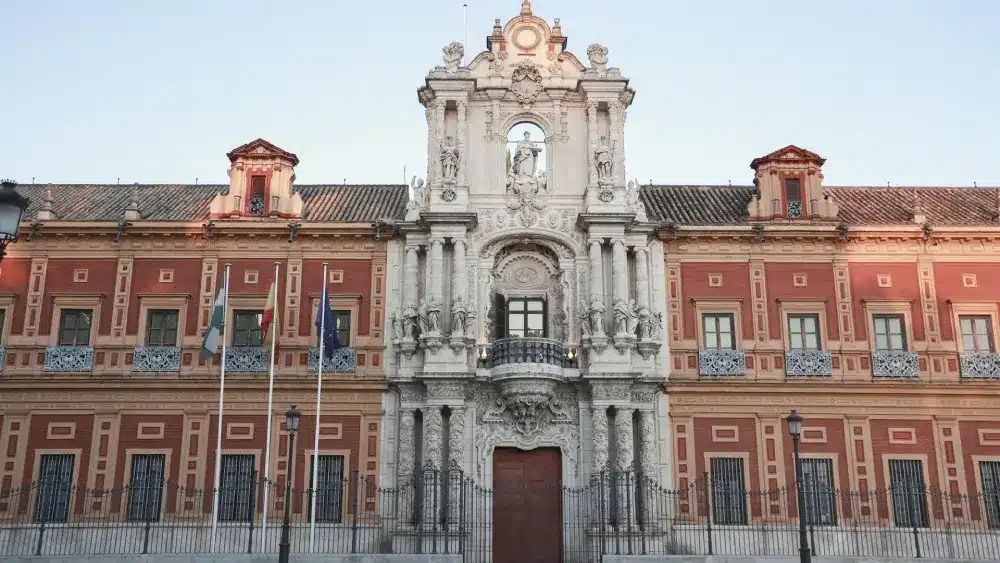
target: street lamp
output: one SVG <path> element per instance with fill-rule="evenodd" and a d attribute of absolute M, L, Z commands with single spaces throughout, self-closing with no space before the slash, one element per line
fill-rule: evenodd
<path fill-rule="evenodd" d="M 801 461 L 799 451 L 799 442 L 801 434 L 803 418 L 799 413 L 798 409 L 793 409 L 787 419 L 788 428 L 793 442 L 793 450 L 796 479 L 797 502 L 799 526 L 799 550 L 801 563 L 811 563 L 811 551 L 808 545 L 804 510 L 805 506 L 804 492 L 802 487 L 803 479 Z"/>
<path fill-rule="evenodd" d="M 0 261 L 6 253 L 6 247 L 11 242 L 16 241 L 22 216 L 30 201 L 16 190 L 17 183 L 13 180 L 5 179 L 0 182 Z"/>
<path fill-rule="evenodd" d="M 288 444 L 288 457 L 285 494 L 284 499 L 284 511 L 279 551 L 279 563 L 288 563 L 290 551 L 290 520 L 291 498 L 291 482 L 293 477 L 294 455 L 294 441 L 300 418 L 300 413 L 294 404 L 285 414 L 287 431 L 289 437 Z"/>

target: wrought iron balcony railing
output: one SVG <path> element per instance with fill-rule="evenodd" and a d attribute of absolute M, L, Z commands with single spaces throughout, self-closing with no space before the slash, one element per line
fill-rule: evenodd
<path fill-rule="evenodd" d="M 2 371 L 3 367 L 6 363 L 6 352 L 5 347 L 4 345 L 0 345 L 0 371 Z"/>
<path fill-rule="evenodd" d="M 810 350 L 801 349 L 795 350 L 785 351 L 785 366 L 786 376 L 793 377 L 828 376 L 832 376 L 832 357 L 830 351 L 818 350 Z"/>
<path fill-rule="evenodd" d="M 90 346 L 46 346 L 45 359 L 43 370 L 46 373 L 73 373 L 92 372 L 94 367 L 94 349 Z"/>
<path fill-rule="evenodd" d="M 737 376 L 746 376 L 746 356 L 744 350 L 734 349 L 699 349 L 699 375 L 716 377 Z"/>
<path fill-rule="evenodd" d="M 920 374 L 917 352 L 879 350 L 871 352 L 872 372 L 875 379 L 918 379 Z"/>
<path fill-rule="evenodd" d="M 571 367 L 576 367 L 576 358 L 569 359 L 569 348 L 561 341 L 546 338 L 527 337 L 523 338 L 510 338 L 497 340 L 491 343 L 486 358 L 480 360 L 482 366 L 486 368 L 493 368 L 501 365 L 530 363 L 545 364 L 564 368 Z"/>
<path fill-rule="evenodd" d="M 323 365 L 323 373 L 353 373 L 356 369 L 356 352 L 354 348 L 346 347 L 334 350 L 332 358 L 324 358 Z M 308 372 L 318 372 L 319 360 L 319 347 L 311 347 L 309 351 L 308 360 Z"/>
<path fill-rule="evenodd" d="M 985 379 L 1000 380 L 1000 353 L 994 352 L 981 352 L 977 353 L 965 353 L 960 355 L 960 365 L 961 377 L 964 379 Z"/>
<path fill-rule="evenodd" d="M 226 373 L 260 373 L 269 371 L 270 350 L 266 347 L 246 346 L 234 346 L 226 348 Z"/>
<path fill-rule="evenodd" d="M 181 359 L 181 351 L 180 347 L 165 346 L 138 346 L 134 349 L 132 369 L 133 372 L 153 373 L 176 373 L 180 371 Z"/>

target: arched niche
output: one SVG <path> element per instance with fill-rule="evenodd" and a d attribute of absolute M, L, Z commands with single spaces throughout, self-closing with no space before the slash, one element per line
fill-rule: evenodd
<path fill-rule="evenodd" d="M 508 241 L 496 254 L 490 262 L 492 267 L 484 294 L 486 301 L 487 334 L 492 339 L 506 337 L 495 332 L 502 302 L 506 303 L 510 298 L 543 298 L 547 305 L 546 327 L 548 338 L 568 341 L 570 326 L 570 274 L 560 264 L 560 258 L 551 248 L 533 241 Z"/>

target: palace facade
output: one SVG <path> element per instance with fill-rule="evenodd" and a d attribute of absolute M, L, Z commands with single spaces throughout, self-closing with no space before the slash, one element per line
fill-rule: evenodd
<path fill-rule="evenodd" d="M 558 18 L 549 24 L 524 1 L 520 13 L 503 25 L 497 19 L 483 51 L 466 59 L 464 45 L 450 42 L 417 93 L 427 121 L 427 171 L 410 185 L 295 185 L 296 155 L 259 139 L 231 151 L 228 185 L 21 186 L 31 203 L 19 242 L 10 246 L 0 276 L 4 357 L 1 384 L 0 489 L 54 475 L 92 488 L 119 487 L 153 471 L 190 488 L 212 487 L 220 361 L 200 357 L 202 339 L 226 264 L 230 272 L 223 461 L 230 473 L 264 471 L 269 343 L 261 341 L 260 316 L 277 267 L 279 331 L 270 475 L 282 484 L 288 466 L 280 413 L 292 403 L 304 412 L 300 434 L 312 437 L 317 363 L 315 316 L 323 283 L 328 289 L 344 348 L 326 368 L 318 455 L 340 479 L 355 472 L 386 489 L 401 488 L 426 470 L 454 470 L 492 491 L 493 545 L 520 545 L 540 552 L 574 549 L 558 518 L 533 518 L 533 536 L 516 535 L 532 482 L 584 488 L 607 471 L 626 472 L 683 491 L 704 476 L 732 491 L 784 488 L 795 481 L 786 416 L 796 407 L 805 418 L 801 444 L 807 478 L 824 488 L 856 491 L 927 488 L 981 499 L 950 507 L 938 502 L 921 509 L 927 522 L 1000 515 L 1000 361 L 998 353 L 1000 253 L 1000 190 L 981 188 L 836 187 L 824 185 L 823 157 L 793 144 L 751 160 L 747 186 L 642 186 L 626 179 L 625 124 L 635 93 L 600 43 L 586 47 L 586 62 L 570 52 Z M 725 524 L 747 524 L 787 510 L 776 495 L 727 511 Z M 295 485 L 305 487 L 313 444 L 305 439 L 296 447 Z M 531 498 L 536 515 L 566 505 L 552 486 Z M 859 513 L 892 522 L 889 505 L 871 500 Z M 697 503 L 679 503 L 671 518 L 699 517 Z M 835 503 L 819 503 L 823 518 L 847 518 Z M 642 520 L 647 502 L 622 517 Z"/>

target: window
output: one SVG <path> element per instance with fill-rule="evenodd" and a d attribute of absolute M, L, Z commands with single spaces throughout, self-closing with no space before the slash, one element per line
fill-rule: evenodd
<path fill-rule="evenodd" d="M 334 323 L 340 343 L 344 346 L 350 346 L 351 326 L 351 311 L 336 310 L 333 311 Z"/>
<path fill-rule="evenodd" d="M 60 321 L 58 346 L 90 346 L 90 334 L 93 314 L 91 310 L 83 309 L 63 309 L 60 313 Z"/>
<path fill-rule="evenodd" d="M 150 310 L 147 317 L 146 338 L 146 346 L 166 346 L 173 347 L 177 346 L 177 337 L 179 314 L 178 310 Z"/>
<path fill-rule="evenodd" d="M 820 458 L 801 458 L 802 468 L 803 494 L 805 501 L 804 519 L 808 525 L 837 525 L 836 507 L 832 460 Z"/>
<path fill-rule="evenodd" d="M 247 212 L 251 215 L 264 215 L 265 211 L 266 183 L 266 177 L 262 175 L 255 175 L 251 177 L 251 182 L 249 192 L 247 195 Z"/>
<path fill-rule="evenodd" d="M 74 454 L 41 454 L 40 459 L 40 466 L 38 488 L 35 511 L 35 522 L 68 522 L 71 495 L 73 490 L 73 477 L 75 458 Z"/>
<path fill-rule="evenodd" d="M 889 460 L 889 472 L 894 525 L 901 527 L 929 527 L 926 499 L 926 488 L 923 475 L 923 468 L 921 460 Z"/>
<path fill-rule="evenodd" d="M 907 345 L 904 318 L 902 315 L 875 315 L 873 319 L 875 330 L 875 349 L 881 351 L 907 351 Z"/>
<path fill-rule="evenodd" d="M 980 461 L 980 470 L 982 481 L 983 500 L 986 512 L 986 518 L 989 529 L 1000 529 L 1000 461 Z"/>
<path fill-rule="evenodd" d="M 734 315 L 727 313 L 703 314 L 703 330 L 706 349 L 735 349 L 734 326 Z"/>
<path fill-rule="evenodd" d="M 748 517 L 747 512 L 747 495 L 744 471 L 744 458 L 712 458 L 710 469 L 711 481 L 710 485 L 712 492 L 711 496 L 712 502 L 713 523 L 725 525 L 746 525 Z"/>
<path fill-rule="evenodd" d="M 257 311 L 234 311 L 234 319 L 233 346 L 258 347 L 263 346 L 262 340 L 261 321 L 261 313 Z"/>
<path fill-rule="evenodd" d="M 790 178 L 785 180 L 785 193 L 788 209 L 787 217 L 791 218 L 799 218 L 803 216 L 802 195 L 800 180 L 797 178 Z"/>
<path fill-rule="evenodd" d="M 224 454 L 222 458 L 222 463 L 220 476 L 218 517 L 219 521 L 236 522 L 249 522 L 254 514 L 254 507 L 256 484 L 255 458 L 253 454 Z"/>
<path fill-rule="evenodd" d="M 994 345 L 991 327 L 992 321 L 991 317 L 987 315 L 980 316 L 963 316 L 959 317 L 960 327 L 962 337 L 963 349 L 965 353 L 994 352 Z"/>
<path fill-rule="evenodd" d="M 545 300 L 538 298 L 510 298 L 507 303 L 507 338 L 524 337 L 546 337 L 545 325 L 546 307 Z"/>
<path fill-rule="evenodd" d="M 790 349 L 794 350 L 820 350 L 819 325 L 819 316 L 816 314 L 795 314 L 788 317 Z"/>
<path fill-rule="evenodd" d="M 128 492 L 128 505 L 126 517 L 127 521 L 140 522 L 154 522 L 159 520 L 162 494 L 164 481 L 165 459 L 165 454 L 134 454 L 132 458 L 132 466 Z"/>
<path fill-rule="evenodd" d="M 316 475 L 316 522 L 340 523 L 342 515 L 342 495 L 344 484 L 344 457 L 339 455 L 319 455 L 318 460 L 319 471 Z M 311 472 L 315 467 L 317 457 L 313 456 L 311 460 Z M 309 487 L 312 487 L 312 473 L 310 473 Z M 307 510 L 311 510 L 310 506 Z"/>

